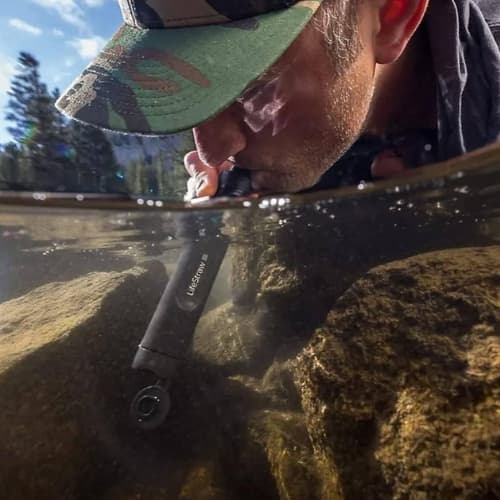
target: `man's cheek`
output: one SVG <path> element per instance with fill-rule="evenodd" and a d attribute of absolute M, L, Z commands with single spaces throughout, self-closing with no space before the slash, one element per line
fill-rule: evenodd
<path fill-rule="evenodd" d="M 275 78 L 261 87 L 251 95 L 241 101 L 244 112 L 244 121 L 251 131 L 256 134 L 261 132 L 270 124 L 273 137 L 283 125 L 283 121 L 280 117 L 284 108 L 287 104 L 287 99 L 279 91 L 280 84 L 279 78 Z"/>
<path fill-rule="evenodd" d="M 290 116 L 286 109 L 283 109 L 281 113 L 278 113 L 278 114 L 272 125 L 272 136 L 274 137 L 281 133 L 289 125 L 290 121 Z"/>

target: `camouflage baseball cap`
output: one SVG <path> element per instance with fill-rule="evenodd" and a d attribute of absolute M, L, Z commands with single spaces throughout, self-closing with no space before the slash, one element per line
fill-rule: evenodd
<path fill-rule="evenodd" d="M 275 62 L 302 30 L 323 0 L 119 0 L 125 22 L 96 59 L 84 71 L 56 103 L 59 110 L 74 119 L 107 129 L 124 132 L 156 135 L 172 133 L 193 127 L 215 115 L 235 100 L 249 84 Z"/>

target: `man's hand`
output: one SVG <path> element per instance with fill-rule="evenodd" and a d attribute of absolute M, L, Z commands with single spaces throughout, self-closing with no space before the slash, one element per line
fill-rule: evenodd
<path fill-rule="evenodd" d="M 227 160 L 217 166 L 211 166 L 204 163 L 200 158 L 197 151 L 191 151 L 185 155 L 184 160 L 185 167 L 190 177 L 187 184 L 187 192 L 185 198 L 188 201 L 196 197 L 214 196 L 217 191 L 219 182 L 218 180 L 221 172 L 231 169 L 233 165 L 232 161 Z"/>

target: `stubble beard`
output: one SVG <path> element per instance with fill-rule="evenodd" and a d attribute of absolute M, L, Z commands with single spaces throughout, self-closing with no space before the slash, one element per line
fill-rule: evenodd
<path fill-rule="evenodd" d="M 284 171 L 274 168 L 273 159 L 269 158 L 270 169 L 252 173 L 257 185 L 261 184 L 271 191 L 296 192 L 314 186 L 325 172 L 350 148 L 362 132 L 368 113 L 369 105 L 374 92 L 374 86 L 368 75 L 363 75 L 363 65 L 360 59 L 362 52 L 362 45 L 358 30 L 358 7 L 361 0 L 345 0 L 335 1 L 325 0 L 321 8 L 312 20 L 314 27 L 320 31 L 331 71 L 331 81 L 335 83 L 329 94 L 329 104 L 324 111 L 328 126 L 318 132 L 313 142 L 304 141 L 300 154 L 292 154 L 287 158 L 288 168 Z"/>
<path fill-rule="evenodd" d="M 359 6 L 363 0 L 324 0 L 321 9 L 313 20 L 315 27 L 321 32 L 325 51 L 328 55 L 332 78 L 336 83 L 330 91 L 329 105 L 326 110 L 331 136 L 336 138 L 335 143 L 328 152 L 324 152 L 321 164 L 324 172 L 342 157 L 363 132 L 368 117 L 370 105 L 375 91 L 375 85 L 362 60 L 363 47 L 358 28 Z"/>

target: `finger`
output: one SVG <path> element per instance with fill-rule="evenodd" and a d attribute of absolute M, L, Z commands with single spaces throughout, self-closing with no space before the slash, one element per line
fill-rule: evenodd
<path fill-rule="evenodd" d="M 200 158 L 198 152 L 194 150 L 187 153 L 184 158 L 184 164 L 185 168 L 189 175 L 193 176 L 202 171 L 206 171 L 215 168 L 219 173 L 223 171 L 230 170 L 234 165 L 234 160 L 225 160 L 220 164 L 216 166 L 210 165 L 205 164 Z"/>
<path fill-rule="evenodd" d="M 188 184 L 188 189 L 191 189 L 191 193 L 188 192 L 191 198 L 195 196 L 199 197 L 206 196 L 213 196 L 217 191 L 219 182 L 218 181 L 218 177 L 221 172 L 231 169 L 234 165 L 234 161 L 226 160 L 216 167 L 208 165 L 201 160 L 197 151 L 191 151 L 185 155 L 184 160 L 185 167 L 190 176 L 195 179 L 194 183 Z M 194 189 L 194 195 L 192 194 Z"/>
<path fill-rule="evenodd" d="M 191 177 L 195 177 L 198 173 L 203 171 L 211 167 L 203 163 L 199 157 L 198 152 L 194 150 L 187 153 L 184 157 L 184 165 L 186 170 Z"/>
<path fill-rule="evenodd" d="M 230 170 L 234 165 L 234 162 L 230 160 L 226 160 L 216 167 L 218 172 L 220 173 L 224 171 Z"/>
<path fill-rule="evenodd" d="M 196 185 L 196 181 L 194 177 L 189 177 L 188 181 L 187 182 L 187 187 L 186 192 L 184 196 L 184 200 L 186 201 L 190 201 L 194 198 L 196 197 L 196 191 L 195 187 Z"/>
<path fill-rule="evenodd" d="M 195 192 L 197 197 L 212 196 L 217 192 L 218 186 L 218 174 L 217 170 L 211 167 L 206 167 L 210 169 L 200 173 L 195 176 Z"/>
<path fill-rule="evenodd" d="M 191 197 L 206 196 L 212 196 L 216 193 L 218 186 L 218 173 L 217 169 L 202 162 L 198 155 L 197 151 L 191 151 L 185 155 L 184 160 L 185 169 L 194 181 L 188 183 L 188 193 Z"/>

